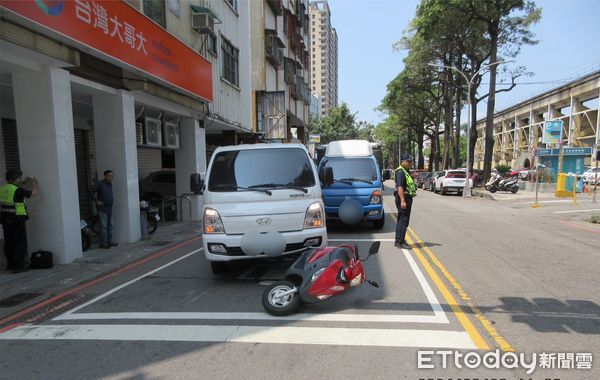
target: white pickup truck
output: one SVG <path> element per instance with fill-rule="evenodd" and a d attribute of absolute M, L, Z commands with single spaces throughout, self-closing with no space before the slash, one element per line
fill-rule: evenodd
<path fill-rule="evenodd" d="M 203 245 L 206 258 L 210 261 L 213 273 L 224 273 L 227 269 L 227 262 L 269 256 L 274 257 L 299 252 L 309 247 L 320 247 L 328 244 L 319 174 L 306 149 L 302 144 L 256 144 L 221 147 L 215 151 L 209 163 L 205 178 L 201 183 L 204 202 L 203 217 Z M 326 182 L 333 182 L 333 174 L 325 172 L 322 176 Z"/>

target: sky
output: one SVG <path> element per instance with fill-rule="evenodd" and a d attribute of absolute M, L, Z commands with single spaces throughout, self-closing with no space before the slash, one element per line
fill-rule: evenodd
<path fill-rule="evenodd" d="M 419 1 L 415 0 L 328 0 L 332 16 L 332 25 L 337 31 L 339 42 L 338 48 L 339 102 L 347 102 L 351 111 L 358 112 L 357 120 L 376 124 L 385 119 L 386 115 L 376 111 L 386 93 L 386 85 L 402 71 L 407 51 L 394 51 L 393 44 L 399 40 L 413 18 Z M 542 19 L 531 28 L 540 42 L 534 46 L 524 46 L 516 61 L 510 65 L 526 67 L 535 76 L 517 78 L 518 85 L 511 92 L 504 92 L 497 95 L 495 109 L 499 111 L 561 85 L 600 68 L 600 0 L 537 0 L 536 5 L 542 8 Z M 478 118 L 485 115 L 486 102 L 482 101 L 478 106 Z M 487 88 L 481 84 L 480 89 Z"/>

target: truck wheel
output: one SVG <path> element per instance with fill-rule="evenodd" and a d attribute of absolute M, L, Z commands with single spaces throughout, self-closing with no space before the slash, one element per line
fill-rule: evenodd
<path fill-rule="evenodd" d="M 272 284 L 263 292 L 262 301 L 263 306 L 267 312 L 275 316 L 284 316 L 292 314 L 299 308 L 301 301 L 297 292 L 281 297 L 279 295 L 297 288 L 294 284 L 288 281 L 277 281 Z"/>
<path fill-rule="evenodd" d="M 211 261 L 211 269 L 213 274 L 219 274 L 226 273 L 228 270 L 228 266 L 227 262 L 221 261 Z"/>
<path fill-rule="evenodd" d="M 385 223 L 385 214 L 386 213 L 382 212 L 382 216 L 381 219 L 374 221 L 373 224 L 376 229 L 382 229 Z"/>

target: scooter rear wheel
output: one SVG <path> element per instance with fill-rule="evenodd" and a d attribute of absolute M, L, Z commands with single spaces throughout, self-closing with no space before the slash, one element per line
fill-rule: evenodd
<path fill-rule="evenodd" d="M 263 292 L 262 301 L 263 306 L 268 313 L 275 316 L 284 316 L 292 314 L 299 308 L 301 301 L 297 292 L 281 297 L 279 295 L 297 288 L 294 284 L 288 281 L 277 281 L 272 284 Z"/>

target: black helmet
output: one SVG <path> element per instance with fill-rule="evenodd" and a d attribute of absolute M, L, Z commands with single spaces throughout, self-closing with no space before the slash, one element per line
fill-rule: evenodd
<path fill-rule="evenodd" d="M 17 178 L 22 176 L 23 172 L 21 170 L 17 169 L 9 169 L 6 173 L 6 179 L 7 181 L 11 181 Z"/>

